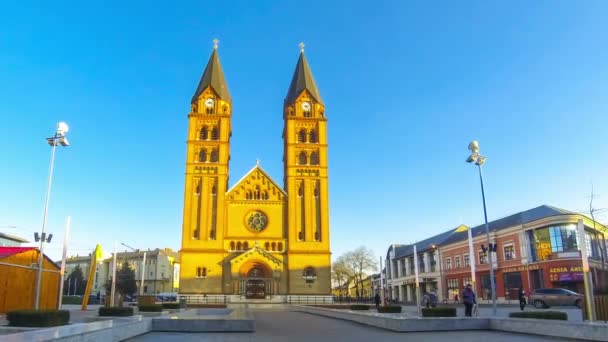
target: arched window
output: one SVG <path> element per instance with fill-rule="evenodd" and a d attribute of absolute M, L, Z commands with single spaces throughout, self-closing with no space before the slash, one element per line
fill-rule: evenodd
<path fill-rule="evenodd" d="M 303 111 L 303 115 L 305 118 L 309 118 L 312 117 L 312 112 L 309 108 L 309 110 L 305 110 Z"/>
<path fill-rule="evenodd" d="M 274 251 L 276 250 L 276 243 L 274 242 L 272 242 L 271 246 L 273 247 L 271 247 L 273 252 Z"/>
<path fill-rule="evenodd" d="M 213 149 L 210 155 L 210 162 L 218 162 L 218 153 L 217 149 Z"/>
<path fill-rule="evenodd" d="M 316 273 L 313 267 L 308 267 L 304 269 L 303 274 L 303 278 L 306 282 L 307 283 L 313 283 L 316 278 Z"/>
<path fill-rule="evenodd" d="M 249 249 L 248 246 L 248 242 L 247 241 L 243 243 L 243 248 L 244 250 L 248 250 Z"/>
<path fill-rule="evenodd" d="M 213 106 L 211 107 L 206 107 L 206 113 L 209 114 L 214 114 L 214 108 Z"/>
<path fill-rule="evenodd" d="M 316 152 L 312 152 L 310 156 L 310 165 L 319 165 L 319 160 L 318 153 Z"/>
<path fill-rule="evenodd" d="M 227 108 L 228 107 L 224 105 L 223 108 L 223 113 L 226 114 L 228 110 Z"/>
<path fill-rule="evenodd" d="M 316 143 L 318 142 L 318 138 L 317 134 L 315 130 L 311 130 L 309 134 L 309 142 L 312 143 Z"/>
<path fill-rule="evenodd" d="M 232 241 L 230 243 L 230 248 L 231 250 L 235 250 L 235 243 L 236 242 Z"/>
<path fill-rule="evenodd" d="M 305 129 L 301 129 L 298 133 L 297 140 L 298 143 L 305 143 L 306 141 L 306 131 Z"/>
<path fill-rule="evenodd" d="M 263 191 L 261 195 L 261 199 L 264 200 L 268 200 L 268 195 L 267 191 Z"/>
<path fill-rule="evenodd" d="M 198 161 L 201 162 L 206 162 L 207 160 L 207 153 L 206 149 L 202 149 L 199 153 L 199 157 Z"/>
<path fill-rule="evenodd" d="M 215 196 L 217 194 L 217 190 L 215 185 L 213 185 L 211 191 L 211 195 Z"/>
<path fill-rule="evenodd" d="M 207 269 L 204 267 L 203 266 L 202 273 L 202 277 L 206 277 L 207 275 Z"/>
<path fill-rule="evenodd" d="M 265 244 L 265 249 L 268 250 L 270 249 L 270 244 L 271 243 L 267 242 Z"/>
<path fill-rule="evenodd" d="M 302 151 L 299 153 L 298 160 L 298 164 L 301 165 L 306 165 L 307 163 L 307 157 L 306 152 Z"/>
<path fill-rule="evenodd" d="M 236 247 L 238 251 L 242 250 L 242 245 L 240 241 L 238 242 L 237 243 L 237 247 Z"/>
<path fill-rule="evenodd" d="M 252 195 L 251 191 L 247 191 L 246 194 L 246 198 L 247 200 L 251 200 L 252 199 Z"/>
<path fill-rule="evenodd" d="M 319 190 L 319 186 L 317 185 L 314 189 L 314 194 L 313 194 L 315 198 L 318 198 L 319 196 L 320 191 Z"/>
<path fill-rule="evenodd" d="M 203 126 L 200 131 L 199 134 L 199 140 L 207 140 L 208 138 L 208 130 L 207 126 Z"/>
<path fill-rule="evenodd" d="M 207 269 L 204 267 L 197 267 L 196 272 L 196 277 L 199 278 L 203 278 L 207 276 Z"/>
<path fill-rule="evenodd" d="M 217 127 L 212 127 L 211 130 L 210 135 L 210 139 L 213 140 L 218 140 L 219 138 L 218 131 Z"/>
<path fill-rule="evenodd" d="M 283 251 L 283 244 L 280 242 L 279 242 L 277 247 L 278 249 L 278 251 Z"/>
<path fill-rule="evenodd" d="M 303 197 L 304 191 L 304 186 L 302 182 L 298 188 L 298 197 Z"/>

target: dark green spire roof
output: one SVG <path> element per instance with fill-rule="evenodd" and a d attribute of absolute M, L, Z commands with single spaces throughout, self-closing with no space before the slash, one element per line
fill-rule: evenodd
<path fill-rule="evenodd" d="M 304 90 L 307 90 L 314 99 L 323 105 L 323 102 L 309 66 L 306 58 L 302 50 L 294 72 L 290 86 L 287 95 L 285 99 L 286 103 L 293 103 Z"/>
<path fill-rule="evenodd" d="M 207 65 L 191 101 L 192 103 L 196 102 L 201 93 L 209 86 L 215 91 L 220 98 L 231 103 L 231 97 L 228 88 L 220 62 L 216 46 L 211 55 Z"/>

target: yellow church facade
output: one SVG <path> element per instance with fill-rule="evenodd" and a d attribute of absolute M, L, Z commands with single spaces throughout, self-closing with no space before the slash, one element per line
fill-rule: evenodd
<path fill-rule="evenodd" d="M 257 163 L 238 181 L 229 187 L 229 173 L 232 101 L 220 61 L 216 44 L 192 99 L 188 122 L 187 152 L 181 254 L 180 294 L 228 295 L 234 300 L 284 300 L 288 296 L 331 295 L 330 267 L 331 263 L 328 202 L 327 139 L 325 108 L 302 48 L 284 103 L 283 118 L 284 162 L 284 181 L 282 187 Z"/>

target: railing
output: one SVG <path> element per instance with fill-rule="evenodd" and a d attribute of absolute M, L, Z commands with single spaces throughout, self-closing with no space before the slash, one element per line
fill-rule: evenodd
<path fill-rule="evenodd" d="M 179 298 L 180 300 L 185 299 L 187 305 L 214 304 L 227 304 L 227 295 L 180 295 Z"/>
<path fill-rule="evenodd" d="M 334 303 L 334 297 L 330 296 L 303 296 L 291 295 L 287 297 L 287 303 L 290 304 L 330 304 Z"/>

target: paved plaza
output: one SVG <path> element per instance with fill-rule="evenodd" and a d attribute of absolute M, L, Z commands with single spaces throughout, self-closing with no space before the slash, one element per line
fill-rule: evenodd
<path fill-rule="evenodd" d="M 512 342 L 529 341 L 555 341 L 557 338 L 546 338 L 537 336 L 488 331 L 470 331 L 452 332 L 398 333 L 345 321 L 303 313 L 284 310 L 259 309 L 254 311 L 256 322 L 256 333 L 171 333 L 155 332 L 139 336 L 129 341 L 223 341 L 231 342 L 250 341 L 299 341 L 314 342 L 329 341 L 333 342 L 342 341 L 383 341 L 387 340 L 432 341 L 465 341 L 469 342 L 506 341 Z M 564 339 L 560 341 L 568 341 Z"/>

